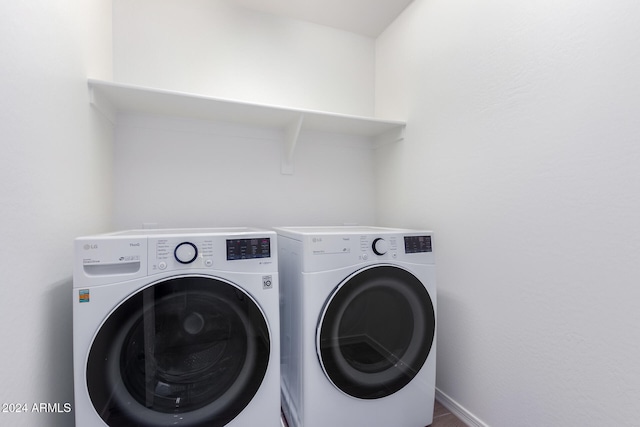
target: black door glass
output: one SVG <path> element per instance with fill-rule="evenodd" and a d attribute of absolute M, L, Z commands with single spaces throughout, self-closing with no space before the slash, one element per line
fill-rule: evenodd
<path fill-rule="evenodd" d="M 224 281 L 198 276 L 185 276 L 160 282 L 133 295 L 118 307 L 103 324 L 93 342 L 87 362 L 87 385 L 94 408 L 109 426 L 117 427 L 140 426 L 224 426 L 239 414 L 251 400 L 260 386 L 266 373 L 270 350 L 269 332 L 264 316 L 254 301 L 240 289 Z"/>
<path fill-rule="evenodd" d="M 435 334 L 435 313 L 431 298 L 423 285 L 414 275 L 403 269 L 391 266 L 375 266 L 359 272 L 345 281 L 330 298 L 320 322 L 318 336 L 319 354 L 324 371 L 334 385 L 347 394 L 361 399 L 375 399 L 390 395 L 401 389 L 411 381 L 422 367 L 430 352 Z"/>

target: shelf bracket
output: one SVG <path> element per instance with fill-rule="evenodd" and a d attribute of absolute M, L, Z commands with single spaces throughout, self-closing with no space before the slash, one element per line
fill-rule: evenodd
<path fill-rule="evenodd" d="M 374 139 L 374 147 L 378 148 L 385 145 L 400 142 L 404 140 L 405 136 L 406 125 L 403 125 L 376 136 Z"/>
<path fill-rule="evenodd" d="M 100 93 L 101 92 L 91 85 L 89 85 L 89 96 L 90 104 L 99 112 L 113 125 L 115 125 L 117 116 L 115 108 L 109 100 Z"/>
<path fill-rule="evenodd" d="M 287 125 L 284 131 L 283 151 L 281 169 L 281 173 L 287 175 L 293 175 L 294 171 L 294 165 L 293 158 L 295 150 L 304 118 L 304 114 L 300 114 L 297 118 Z"/>

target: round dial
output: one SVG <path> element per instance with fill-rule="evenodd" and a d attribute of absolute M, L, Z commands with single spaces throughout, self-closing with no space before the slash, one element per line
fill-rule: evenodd
<path fill-rule="evenodd" d="M 373 242 L 372 246 L 373 252 L 377 255 L 384 255 L 388 250 L 388 244 L 384 239 L 380 238 L 376 238 Z"/>
<path fill-rule="evenodd" d="M 175 249 L 174 255 L 177 261 L 183 264 L 188 264 L 194 261 L 198 254 L 197 247 L 193 243 L 187 242 L 180 243 Z"/>

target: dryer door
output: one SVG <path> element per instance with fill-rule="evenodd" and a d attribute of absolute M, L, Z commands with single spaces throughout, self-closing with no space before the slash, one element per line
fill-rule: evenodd
<path fill-rule="evenodd" d="M 256 303 L 246 292 L 229 282 L 204 276 L 181 276 L 158 282 L 132 295 L 110 314 L 95 337 L 87 361 L 87 384 L 90 397 L 95 409 L 108 426 L 224 426 L 241 412 L 250 402 L 260 386 L 266 373 L 270 351 L 270 340 L 266 318 Z"/>
<path fill-rule="evenodd" d="M 430 353 L 435 333 L 435 314 L 432 300 L 423 283 L 411 273 L 399 267 L 388 265 L 378 265 L 358 271 L 340 284 L 328 300 L 321 316 L 317 332 L 317 347 L 321 365 L 328 378 L 338 389 L 351 396 L 364 399 L 376 399 L 390 395 L 406 386 L 418 373 Z"/>

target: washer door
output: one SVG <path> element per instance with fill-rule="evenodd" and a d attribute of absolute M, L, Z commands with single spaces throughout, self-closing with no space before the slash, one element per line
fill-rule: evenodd
<path fill-rule="evenodd" d="M 411 273 L 401 268 L 389 265 L 378 265 L 356 272 L 340 284 L 329 298 L 321 316 L 317 333 L 317 347 L 321 365 L 328 378 L 338 389 L 351 396 L 363 399 L 376 399 L 390 395 L 406 386 L 418 373 L 430 353 L 435 333 L 435 313 L 431 298 L 424 285 Z"/>
<path fill-rule="evenodd" d="M 270 346 L 268 326 L 264 315 L 254 300 L 245 292 L 229 282 L 204 276 L 183 276 L 158 282 L 134 294 L 114 310 L 106 320 L 95 337 L 87 360 L 87 384 L 90 397 L 96 410 L 108 426 L 224 426 L 239 414 L 250 402 L 263 381 L 269 360 Z"/>

